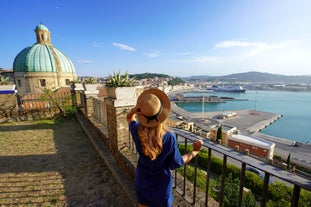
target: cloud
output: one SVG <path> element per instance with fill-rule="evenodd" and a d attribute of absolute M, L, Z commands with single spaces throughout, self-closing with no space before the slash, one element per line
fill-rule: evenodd
<path fill-rule="evenodd" d="M 233 41 L 229 40 L 231 41 L 221 41 L 220 43 L 216 44 L 214 48 L 220 48 L 237 47 L 242 47 L 259 46 L 263 44 L 261 43 L 254 43 L 242 41 Z"/>
<path fill-rule="evenodd" d="M 215 49 L 228 48 L 244 48 L 249 49 L 247 52 L 246 56 L 254 56 L 267 51 L 271 50 L 288 48 L 291 47 L 299 41 L 293 40 L 288 40 L 275 43 L 258 42 L 238 41 L 230 40 L 228 41 L 222 41 L 218 43 L 214 46 Z"/>
<path fill-rule="evenodd" d="M 157 53 L 149 53 L 144 55 L 150 58 L 155 58 L 159 56 L 159 54 Z"/>
<path fill-rule="evenodd" d="M 79 59 L 75 61 L 78 63 L 87 64 L 91 63 L 95 63 L 95 61 L 94 60 L 84 59 Z"/>
<path fill-rule="evenodd" d="M 136 49 L 125 44 L 119 43 L 112 43 L 112 45 L 117 47 L 118 48 L 122 50 L 131 51 L 133 52 L 137 50 Z"/>

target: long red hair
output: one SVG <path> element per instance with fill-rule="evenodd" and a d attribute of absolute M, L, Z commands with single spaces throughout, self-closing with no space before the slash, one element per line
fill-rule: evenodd
<path fill-rule="evenodd" d="M 151 159 L 151 160 L 155 160 L 157 156 L 161 153 L 162 147 L 162 138 L 164 134 L 168 131 L 166 125 L 162 123 L 157 126 L 153 127 L 146 127 L 140 124 L 138 127 L 138 133 L 141 144 L 142 145 L 143 153 Z"/>

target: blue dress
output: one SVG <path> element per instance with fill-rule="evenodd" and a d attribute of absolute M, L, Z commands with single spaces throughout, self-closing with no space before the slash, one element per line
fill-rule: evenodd
<path fill-rule="evenodd" d="M 140 141 L 138 137 L 137 128 L 139 124 L 137 121 L 132 121 L 129 126 L 129 128 L 136 146 L 137 151 L 139 154 L 139 158 L 136 170 L 135 183 L 135 187 L 137 199 L 140 204 L 148 205 L 150 207 L 168 207 L 172 206 L 173 197 L 172 190 L 172 175 L 170 170 L 173 170 L 180 167 L 184 164 L 183 160 L 178 148 L 175 135 L 171 132 L 167 132 L 162 139 L 162 150 L 155 160 L 151 161 L 151 159 L 143 154 L 142 147 Z"/>

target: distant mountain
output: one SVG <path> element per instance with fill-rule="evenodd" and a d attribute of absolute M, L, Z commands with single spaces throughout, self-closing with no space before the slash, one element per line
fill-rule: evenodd
<path fill-rule="evenodd" d="M 182 79 L 189 80 L 202 80 L 211 81 L 216 80 L 230 82 L 244 82 L 261 83 L 288 84 L 311 84 L 311 75 L 309 76 L 306 75 L 294 76 L 281 75 L 277 74 L 266 73 L 251 71 L 252 72 L 238 73 L 229 75 L 221 76 L 192 76 L 184 78 Z"/>

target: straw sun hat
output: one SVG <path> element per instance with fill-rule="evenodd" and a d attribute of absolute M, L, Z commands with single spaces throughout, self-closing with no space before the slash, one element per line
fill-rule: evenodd
<path fill-rule="evenodd" d="M 150 127 L 154 127 L 165 121 L 167 117 L 170 112 L 171 104 L 170 106 L 170 101 L 167 95 L 161 90 L 153 88 L 154 89 L 150 89 L 146 90 L 138 97 L 137 102 L 141 101 L 141 104 L 140 113 L 137 114 L 138 120 L 143 126 Z"/>

